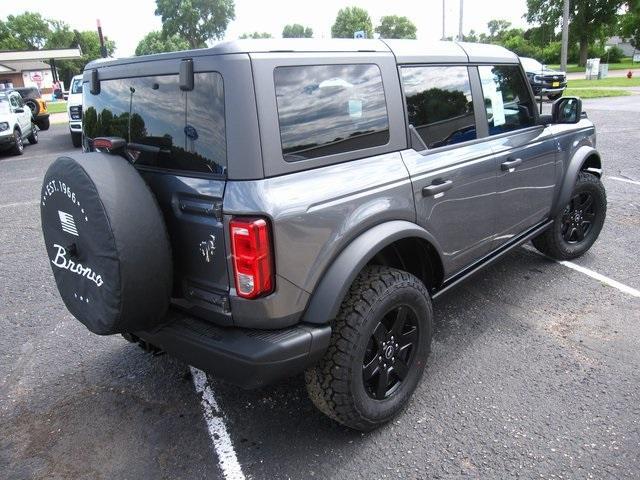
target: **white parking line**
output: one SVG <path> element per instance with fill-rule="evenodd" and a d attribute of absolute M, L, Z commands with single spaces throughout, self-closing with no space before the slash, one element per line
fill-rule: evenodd
<path fill-rule="evenodd" d="M 616 289 L 624 293 L 640 299 L 640 291 L 589 269 L 576 264 L 570 261 L 556 260 L 549 257 L 537 251 L 535 248 L 528 245 L 523 245 L 523 248 L 528 251 L 532 252 L 550 259 L 561 265 L 579 272 Z"/>
<path fill-rule="evenodd" d="M 219 464 L 225 479 L 230 480 L 244 480 L 245 478 L 238 460 L 231 440 L 225 425 L 223 414 L 215 399 L 213 392 L 208 382 L 206 374 L 202 371 L 194 367 L 190 367 L 196 391 L 202 395 L 201 402 L 208 431 L 218 458 Z"/>
<path fill-rule="evenodd" d="M 625 178 L 618 177 L 612 176 L 607 176 L 606 178 L 613 180 L 624 182 L 640 186 L 640 181 L 636 181 Z"/>
<path fill-rule="evenodd" d="M 36 201 L 19 202 L 0 205 L 0 209 L 3 208 L 20 207 L 18 206 L 35 205 L 40 203 L 40 201 L 38 200 L 34 200 Z"/>

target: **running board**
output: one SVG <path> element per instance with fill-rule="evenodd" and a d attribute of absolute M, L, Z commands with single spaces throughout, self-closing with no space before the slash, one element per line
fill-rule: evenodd
<path fill-rule="evenodd" d="M 469 267 L 453 276 L 443 283 L 442 287 L 432 294 L 432 300 L 436 299 L 454 287 L 465 281 L 474 275 L 524 243 L 540 234 L 552 225 L 553 220 L 548 220 L 536 226 L 522 234 L 513 241 L 503 246 L 477 261 Z"/>

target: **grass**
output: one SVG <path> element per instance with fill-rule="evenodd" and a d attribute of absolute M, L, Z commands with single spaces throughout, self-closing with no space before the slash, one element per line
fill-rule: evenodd
<path fill-rule="evenodd" d="M 67 112 L 66 111 L 67 105 L 67 101 L 60 101 L 56 102 L 47 102 L 47 109 L 50 114 Z"/>
<path fill-rule="evenodd" d="M 584 99 L 597 98 L 610 97 L 625 96 L 632 95 L 632 93 L 626 90 L 618 89 L 601 89 L 579 88 L 567 88 L 564 93 L 564 96 L 576 96 Z"/>
<path fill-rule="evenodd" d="M 582 87 L 588 88 L 589 87 L 636 87 L 640 86 L 640 77 L 636 77 L 629 79 L 625 77 L 609 77 L 598 80 L 586 80 L 582 79 L 574 80 L 569 80 L 568 84 L 571 88 Z"/>
<path fill-rule="evenodd" d="M 633 63 L 630 59 L 626 59 L 626 60 L 620 63 L 609 63 L 609 70 L 621 70 L 640 69 L 640 63 L 637 62 Z M 578 66 L 577 64 L 571 64 L 567 66 L 567 73 L 585 72 L 585 67 Z M 549 68 L 557 70 L 560 70 L 560 65 L 548 65 Z M 606 61 L 606 59 L 603 59 L 602 62 Z"/>

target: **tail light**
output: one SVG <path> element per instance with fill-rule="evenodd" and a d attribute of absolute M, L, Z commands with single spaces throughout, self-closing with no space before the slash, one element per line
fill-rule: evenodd
<path fill-rule="evenodd" d="M 273 289 L 274 283 L 269 225 L 265 219 L 259 218 L 239 218 L 231 220 L 230 225 L 231 247 L 236 291 L 238 296 L 250 299 L 270 293 Z"/>

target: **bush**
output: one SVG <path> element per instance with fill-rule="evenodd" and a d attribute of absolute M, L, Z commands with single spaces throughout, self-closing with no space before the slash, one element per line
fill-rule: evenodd
<path fill-rule="evenodd" d="M 610 48 L 607 54 L 608 56 L 608 63 L 620 63 L 624 57 L 624 53 L 621 48 L 620 48 L 616 46 L 612 46 L 614 47 Z M 607 58 L 606 55 L 603 59 L 603 60 Z"/>
<path fill-rule="evenodd" d="M 560 63 L 561 51 L 561 42 L 552 42 L 542 48 L 540 57 L 538 60 L 545 64 L 553 64 L 555 65 Z"/>

